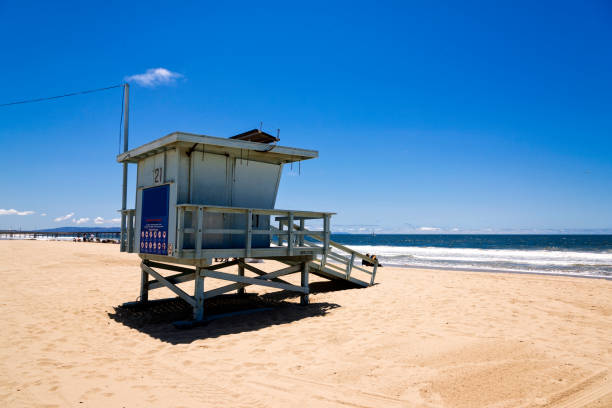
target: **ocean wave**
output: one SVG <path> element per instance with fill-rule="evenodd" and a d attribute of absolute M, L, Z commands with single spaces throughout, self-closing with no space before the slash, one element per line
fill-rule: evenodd
<path fill-rule="evenodd" d="M 499 249 L 461 248 L 427 247 L 381 246 L 367 245 L 349 245 L 353 249 L 362 253 L 376 254 L 381 263 L 396 266 L 410 266 L 484 269 L 514 271 L 589 275 L 590 276 L 612 276 L 612 253 L 607 252 L 597 252 L 546 250 L 521 250 Z"/>

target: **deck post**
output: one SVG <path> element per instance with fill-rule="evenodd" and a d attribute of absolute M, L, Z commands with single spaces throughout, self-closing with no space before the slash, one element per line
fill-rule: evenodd
<path fill-rule="evenodd" d="M 289 257 L 294 255 L 293 251 L 294 245 L 294 236 L 293 232 L 294 226 L 293 224 L 294 218 L 293 212 L 290 212 L 288 216 L 288 253 Z"/>
<path fill-rule="evenodd" d="M 141 266 L 141 280 L 140 301 L 141 303 L 145 303 L 148 302 L 149 282 L 148 273 Z M 146 260 L 142 263 L 146 265 L 148 261 L 147 262 Z"/>
<path fill-rule="evenodd" d="M 244 277 L 245 275 L 245 269 L 242 263 L 244 263 L 244 258 L 239 258 L 238 271 L 238 275 Z M 245 293 L 245 288 L 243 287 L 241 287 L 237 289 L 237 293 L 240 295 L 246 294 Z"/>
<path fill-rule="evenodd" d="M 249 209 L 246 213 L 247 218 L 246 223 L 246 247 L 245 245 L 246 251 L 246 256 L 249 257 L 251 256 L 252 238 L 252 223 L 253 215 L 252 210 Z"/>
<path fill-rule="evenodd" d="M 354 262 L 355 258 L 355 253 L 353 252 L 352 251 L 351 256 L 349 263 L 347 264 L 346 275 L 347 280 L 350 276 Z"/>
<path fill-rule="evenodd" d="M 282 233 L 284 228 L 284 224 L 282 220 L 280 221 L 279 222 L 279 230 L 280 232 L 277 237 L 278 239 L 277 245 L 280 246 L 282 246 L 283 242 L 283 237 Z"/>
<path fill-rule="evenodd" d="M 376 272 L 377 272 L 378 264 L 378 260 L 374 265 L 374 267 L 372 272 L 370 286 L 372 286 L 374 284 Z"/>
<path fill-rule="evenodd" d="M 195 305 L 193 308 L 194 312 L 194 320 L 198 321 L 202 321 L 204 316 L 204 309 L 203 305 L 204 301 L 204 277 L 201 272 L 203 268 L 199 267 L 196 267 L 195 278 L 195 287 L 194 291 Z"/>
<path fill-rule="evenodd" d="M 305 305 L 309 304 L 309 278 L 308 274 L 309 270 L 308 262 L 302 262 L 301 279 L 301 285 L 305 290 L 305 292 L 301 295 L 300 304 Z"/>
<path fill-rule="evenodd" d="M 177 215 L 177 227 L 176 246 L 175 248 L 176 256 L 180 258 L 182 256 L 182 252 L 184 240 L 184 211 L 185 211 L 183 207 L 178 207 L 177 210 L 178 214 Z"/>
<path fill-rule="evenodd" d="M 195 230 L 196 236 L 195 243 L 196 259 L 200 259 L 201 255 L 203 235 L 202 231 L 203 227 L 203 211 L 202 207 L 197 207 L 195 211 L 194 211 L 196 216 L 195 221 Z"/>
<path fill-rule="evenodd" d="M 303 247 L 304 245 L 304 235 L 303 233 L 300 235 L 299 236 L 298 246 Z M 305 221 L 304 219 L 300 219 L 299 228 L 302 232 L 305 230 Z"/>
<path fill-rule="evenodd" d="M 323 232 L 324 234 L 323 249 L 323 253 L 321 259 L 321 267 L 324 267 L 327 261 L 327 256 L 329 251 L 330 233 L 330 215 L 325 213 L 324 220 Z"/>

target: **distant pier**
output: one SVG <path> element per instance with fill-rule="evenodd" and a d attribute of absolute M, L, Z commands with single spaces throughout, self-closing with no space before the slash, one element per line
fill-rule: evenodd
<path fill-rule="evenodd" d="M 56 238 L 77 238 L 81 239 L 85 236 L 87 240 L 101 240 L 108 239 L 119 240 L 120 236 L 120 231 L 33 231 L 11 230 L 0 230 L 0 239 L 27 239 L 50 238 L 48 239 Z"/>

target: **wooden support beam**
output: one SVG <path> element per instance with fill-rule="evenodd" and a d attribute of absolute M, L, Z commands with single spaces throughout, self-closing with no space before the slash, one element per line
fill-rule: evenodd
<path fill-rule="evenodd" d="M 182 267 L 174 265 L 147 260 L 146 263 L 149 267 L 170 270 L 185 273 L 189 272 L 190 273 L 194 273 L 196 269 Z"/>
<path fill-rule="evenodd" d="M 309 302 L 309 274 L 308 276 L 309 269 L 308 262 L 302 262 L 300 266 L 301 266 L 301 286 L 304 290 L 304 292 L 301 296 L 300 303 L 303 305 L 307 305 Z"/>
<path fill-rule="evenodd" d="M 293 256 L 294 248 L 293 232 L 294 226 L 293 218 L 294 216 L 292 212 L 290 212 L 288 217 L 288 254 L 289 256 Z"/>
<path fill-rule="evenodd" d="M 185 272 L 166 277 L 166 280 L 174 285 L 192 280 L 195 278 L 195 271 L 191 270 L 190 272 Z M 162 283 L 157 281 L 157 280 L 153 280 L 148 282 L 149 290 L 152 290 L 166 286 Z"/>
<path fill-rule="evenodd" d="M 148 278 L 148 274 L 141 266 L 141 278 L 140 299 L 140 303 L 144 303 L 148 302 L 149 282 Z"/>
<path fill-rule="evenodd" d="M 141 262 L 141 269 L 146 272 L 153 277 L 188 303 L 192 306 L 195 306 L 195 302 L 194 298 L 190 296 L 185 292 L 167 280 L 161 275 L 157 272 L 148 266 Z"/>
<path fill-rule="evenodd" d="M 238 264 L 244 268 L 253 272 L 259 275 L 265 275 L 267 272 L 264 271 L 259 269 L 254 266 L 250 265 L 243 261 L 239 260 Z M 243 259 L 245 258 L 240 258 Z"/>
<path fill-rule="evenodd" d="M 287 274 L 294 273 L 301 270 L 294 265 L 271 273 L 265 272 L 257 268 L 245 263 L 241 263 L 243 267 L 257 274 L 261 277 L 265 276 L 269 276 L 269 279 L 274 282 L 289 284 L 291 284 L 287 282 L 278 278 L 278 276 L 282 276 Z"/>
<path fill-rule="evenodd" d="M 238 275 L 241 276 L 245 276 L 244 259 L 245 258 L 241 258 L 239 259 L 238 268 Z M 241 287 L 237 288 L 237 293 L 243 295 L 245 292 L 244 286 L 239 286 Z"/>
<path fill-rule="evenodd" d="M 230 291 L 243 288 L 252 284 L 250 283 L 234 283 L 216 289 L 205 292 L 204 298 L 207 299 L 226 293 Z M 275 277 L 282 276 L 288 274 L 294 273 L 301 270 L 302 266 L 299 264 L 293 266 L 262 275 L 253 279 L 260 280 L 269 280 L 274 281 Z M 286 284 L 291 286 L 291 284 L 287 283 Z"/>
<path fill-rule="evenodd" d="M 240 262 L 237 260 L 232 260 L 226 262 L 211 266 L 207 266 L 206 269 L 210 270 L 214 270 L 221 269 L 235 265 L 236 265 Z"/>
<path fill-rule="evenodd" d="M 181 276 L 192 275 L 195 273 L 195 269 L 182 267 L 163 263 L 146 260 L 147 263 L 150 267 L 175 271 L 181 273 L 167 277 L 166 279 L 170 281 L 173 278 L 178 278 Z M 232 266 L 238 264 L 237 260 L 230 261 L 207 267 L 209 269 L 214 270 L 221 269 Z M 150 288 L 152 289 L 156 281 L 150 281 Z M 191 279 L 187 279 L 185 280 L 179 280 L 178 283 L 183 282 Z"/>
<path fill-rule="evenodd" d="M 194 297 L 195 301 L 193 306 L 194 310 L 193 316 L 194 320 L 198 321 L 202 321 L 204 317 L 204 277 L 201 272 L 202 268 L 198 267 L 197 269 L 196 267 L 195 280 Z"/>
<path fill-rule="evenodd" d="M 217 288 L 218 289 L 211 290 L 204 292 L 204 300 L 209 299 L 213 297 L 218 296 L 231 291 L 243 289 L 245 286 L 249 286 L 249 284 L 243 283 L 235 283 L 228 285 Z"/>
<path fill-rule="evenodd" d="M 175 284 L 186 282 L 194 279 L 195 269 L 189 268 L 147 260 L 146 263 L 149 267 L 170 270 L 178 272 L 178 274 L 172 275 L 165 278 L 169 283 Z M 209 269 L 214 270 L 232 266 L 237 264 L 238 260 L 233 260 L 227 262 L 208 267 Z M 152 290 L 163 287 L 166 285 L 156 280 L 148 281 L 148 289 Z"/>
<path fill-rule="evenodd" d="M 297 256 L 290 257 L 284 256 L 270 256 L 265 258 L 268 259 L 284 263 L 291 262 L 294 264 L 296 263 L 294 262 L 310 261 L 314 260 L 316 256 L 312 255 L 301 255 Z"/>
<path fill-rule="evenodd" d="M 271 287 L 275 288 L 303 293 L 305 289 L 299 286 L 287 284 L 272 282 L 265 280 L 260 277 L 256 278 L 244 277 L 231 274 L 206 270 L 208 269 L 203 269 L 201 273 L 203 276 L 208 277 L 236 282 L 241 283 Z"/>

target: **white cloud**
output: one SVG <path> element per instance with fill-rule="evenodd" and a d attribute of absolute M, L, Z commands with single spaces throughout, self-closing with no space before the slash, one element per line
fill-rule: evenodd
<path fill-rule="evenodd" d="M 55 222 L 59 222 L 67 220 L 73 217 L 74 215 L 73 211 L 72 213 L 67 214 L 64 216 L 58 217 L 54 219 Z"/>
<path fill-rule="evenodd" d="M 17 215 L 22 216 L 34 214 L 34 211 L 20 211 L 13 209 L 5 210 L 7 209 L 0 209 L 0 215 Z"/>
<path fill-rule="evenodd" d="M 73 223 L 80 224 L 87 222 L 91 219 L 87 217 L 84 218 L 74 219 L 73 218 Z"/>
<path fill-rule="evenodd" d="M 441 228 L 433 227 L 420 227 L 419 230 L 422 231 L 439 231 L 440 229 Z"/>
<path fill-rule="evenodd" d="M 43 216 L 47 216 L 47 214 L 45 213 L 43 213 L 39 215 Z"/>
<path fill-rule="evenodd" d="M 126 77 L 125 80 L 129 82 L 134 82 L 142 86 L 152 88 L 161 85 L 165 85 L 173 83 L 179 78 L 184 77 L 180 73 L 173 72 L 161 67 L 159 68 L 154 68 L 148 69 L 145 73 L 139 74 L 134 75 Z"/>
<path fill-rule="evenodd" d="M 111 224 L 118 223 L 120 222 L 120 218 L 114 218 L 109 220 L 105 219 L 102 217 L 99 216 L 94 219 L 94 223 L 97 224 Z"/>

